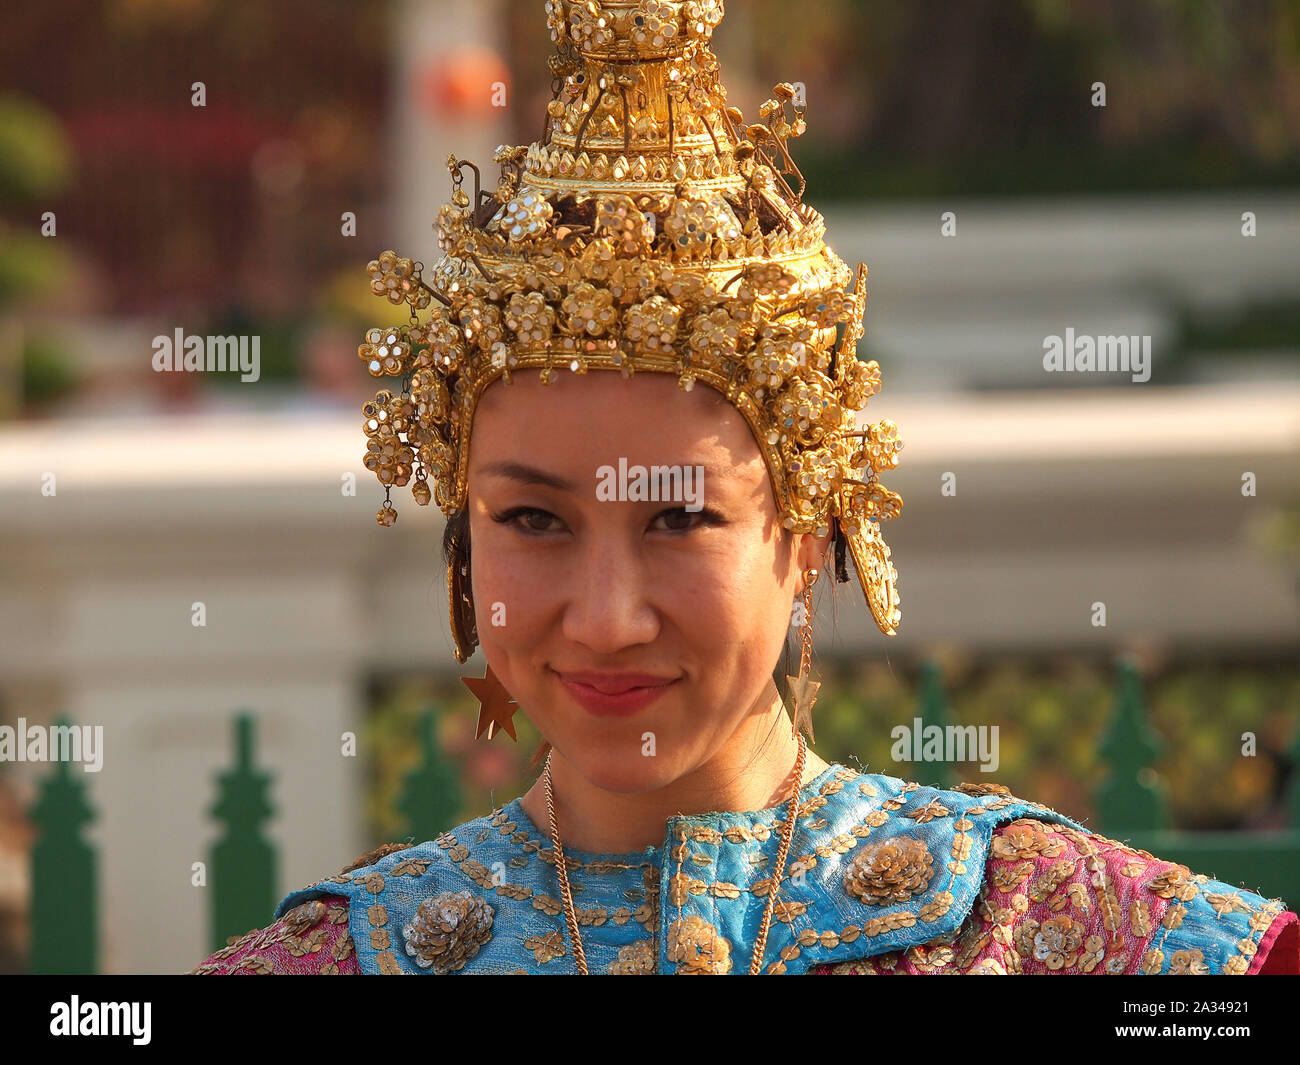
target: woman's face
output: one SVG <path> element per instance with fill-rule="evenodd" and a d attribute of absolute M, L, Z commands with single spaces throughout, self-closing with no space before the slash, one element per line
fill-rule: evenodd
<path fill-rule="evenodd" d="M 475 415 L 468 472 L 473 598 L 480 642 L 489 665 L 545 738 L 595 786 L 623 794 L 659 789 L 708 762 L 725 746 L 747 715 L 770 707 L 770 680 L 786 635 L 802 569 L 822 557 L 813 536 L 783 535 L 766 466 L 743 416 L 705 384 L 683 393 L 672 374 L 642 372 L 631 379 L 604 369 L 543 386 L 534 372 L 517 373 L 511 386 L 497 381 L 484 392 Z M 702 484 L 676 479 L 669 498 L 636 500 L 620 490 L 620 462 L 628 472 L 621 485 L 633 484 L 638 467 L 703 468 Z M 643 689 L 619 696 L 632 683 Z"/>

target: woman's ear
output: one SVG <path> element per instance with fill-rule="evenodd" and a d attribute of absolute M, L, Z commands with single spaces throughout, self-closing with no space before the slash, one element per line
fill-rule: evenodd
<path fill-rule="evenodd" d="M 830 562 L 829 556 L 833 538 L 833 532 L 829 530 L 824 536 L 819 537 L 813 534 L 800 534 L 798 543 L 797 555 L 800 577 L 805 570 L 813 568 L 824 574 Z"/>

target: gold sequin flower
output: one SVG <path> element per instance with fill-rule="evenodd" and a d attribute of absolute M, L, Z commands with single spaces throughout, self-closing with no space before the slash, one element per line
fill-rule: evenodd
<path fill-rule="evenodd" d="M 903 443 L 899 438 L 899 429 L 896 423 L 889 420 L 883 420 L 868 427 L 868 435 L 864 440 L 862 451 L 866 461 L 877 473 L 897 468 L 900 460 L 898 453 L 903 449 Z"/>
<path fill-rule="evenodd" d="M 365 341 L 358 349 L 358 357 L 365 362 L 372 377 L 403 376 L 408 370 L 408 361 L 412 353 L 412 346 L 404 327 L 389 328 L 373 328 L 367 331 Z"/>
<path fill-rule="evenodd" d="M 720 197 L 706 200 L 679 197 L 675 199 L 664 225 L 675 252 L 681 256 L 688 257 L 709 255 L 715 238 L 733 241 L 740 238 L 740 227 L 733 213 Z"/>
<path fill-rule="evenodd" d="M 789 467 L 793 476 L 792 487 L 799 499 L 814 506 L 805 509 L 814 509 L 818 501 L 829 497 L 839 481 L 838 462 L 833 452 L 825 447 L 804 453 L 797 461 L 790 463 Z"/>
<path fill-rule="evenodd" d="M 615 40 L 615 32 L 612 18 L 593 0 L 589 0 L 585 3 L 574 3 L 570 11 L 570 35 L 579 48 L 598 49 L 606 47 Z"/>
<path fill-rule="evenodd" d="M 582 282 L 563 301 L 563 310 L 567 316 L 570 329 L 579 335 L 602 336 L 613 327 L 617 319 L 617 313 L 614 307 L 612 294 L 606 289 L 598 289 L 589 282 Z"/>
<path fill-rule="evenodd" d="M 523 345 L 541 350 L 549 343 L 553 334 L 556 320 L 556 314 L 540 292 L 516 293 L 511 297 L 506 316 L 505 323 Z"/>
<path fill-rule="evenodd" d="M 466 340 L 477 344 L 482 351 L 493 353 L 496 345 L 501 344 L 505 339 L 505 330 L 500 307 L 483 297 L 475 296 L 467 301 L 460 314 L 460 323 Z"/>
<path fill-rule="evenodd" d="M 847 893 L 868 905 L 883 905 L 905 901 L 910 897 L 924 892 L 933 876 L 933 858 L 923 840 L 910 837 L 902 837 L 871 845 L 865 845 L 851 862 L 844 876 L 844 885 Z"/>
<path fill-rule="evenodd" d="M 894 519 L 901 512 L 903 501 L 901 496 L 877 482 L 865 487 L 858 485 L 846 485 L 847 513 L 841 516 L 847 528 L 859 527 L 863 521 L 881 521 Z"/>
<path fill-rule="evenodd" d="M 840 369 L 842 394 L 850 410 L 859 411 L 865 408 L 869 399 L 881 392 L 882 382 L 879 364 L 875 361 L 865 362 L 855 357 L 843 359 Z"/>
<path fill-rule="evenodd" d="M 545 11 L 552 41 L 557 43 L 565 38 L 567 34 L 567 25 L 565 15 L 565 5 L 563 0 L 546 0 Z"/>
<path fill-rule="evenodd" d="M 678 11 L 676 5 L 663 0 L 642 0 L 632 13 L 630 19 L 631 35 L 642 53 L 661 51 L 669 46 L 678 35 Z"/>
<path fill-rule="evenodd" d="M 679 966 L 683 975 L 725 975 L 731 970 L 731 943 L 719 933 L 716 927 L 694 913 L 685 918 L 671 923 L 668 930 L 667 957 L 669 961 Z"/>
<path fill-rule="evenodd" d="M 818 444 L 827 432 L 839 426 L 842 416 L 842 411 L 831 392 L 815 381 L 799 380 L 779 396 L 774 405 L 773 413 L 780 430 L 780 441 L 794 440 L 805 446 Z"/>
<path fill-rule="evenodd" d="M 382 485 L 402 487 L 408 485 L 413 469 L 415 456 L 411 448 L 399 438 L 394 423 L 401 424 L 409 419 L 408 406 L 413 414 L 414 408 L 410 402 L 387 392 L 379 392 L 373 401 L 363 406 L 363 413 L 366 418 L 363 428 L 367 436 L 367 451 L 363 459 L 365 467 L 375 473 Z"/>
<path fill-rule="evenodd" d="M 671 354 L 676 340 L 680 309 L 662 296 L 655 296 L 650 299 L 629 308 L 625 313 L 623 323 L 624 336 L 643 354 Z"/>
<path fill-rule="evenodd" d="M 538 191 L 530 190 L 524 194 L 509 199 L 493 221 L 512 243 L 537 238 L 548 230 L 554 210 L 549 201 Z"/>
<path fill-rule="evenodd" d="M 406 952 L 423 968 L 431 968 L 437 975 L 445 975 L 463 968 L 492 937 L 494 909 L 490 904 L 468 891 L 454 893 L 444 892 L 421 902 L 415 917 L 402 929 Z"/>
<path fill-rule="evenodd" d="M 693 354 L 692 361 L 702 368 L 711 369 L 720 364 L 722 360 L 736 357 L 740 341 L 741 325 L 724 308 L 718 308 L 707 314 L 697 316 L 693 321 L 689 345 Z"/>
<path fill-rule="evenodd" d="M 1083 941 L 1084 927 L 1066 914 L 1045 920 L 1034 937 L 1034 958 L 1045 963 L 1049 969 L 1056 970 L 1075 964 Z"/>
<path fill-rule="evenodd" d="M 610 963 L 606 972 L 611 975 L 650 975 L 655 973 L 657 960 L 654 940 L 641 940 L 621 947 L 615 960 Z"/>
<path fill-rule="evenodd" d="M 371 281 L 371 292 L 384 297 L 394 304 L 408 303 L 417 309 L 427 308 L 432 300 L 429 294 L 421 285 L 422 264 L 409 258 L 399 258 L 394 251 L 385 251 L 379 258 L 370 262 L 367 268 Z"/>
<path fill-rule="evenodd" d="M 1032 858 L 1036 856 L 1056 857 L 1061 853 L 1062 844 L 1048 836 L 1041 822 L 1029 820 L 1014 822 L 994 834 L 990 849 L 991 855 L 996 858 L 1006 860 L 1019 860 Z"/>
<path fill-rule="evenodd" d="M 764 331 L 754 349 L 747 357 L 751 380 L 759 396 L 778 391 L 800 371 L 799 363 L 791 349 L 784 327 L 768 326 Z"/>
<path fill-rule="evenodd" d="M 723 0 L 691 0 L 682 8 L 686 17 L 687 31 L 690 36 L 701 39 L 709 37 L 724 17 Z"/>
<path fill-rule="evenodd" d="M 649 247 L 654 240 L 656 229 L 655 214 L 641 211 L 629 196 L 621 195 L 606 196 L 599 201 L 596 223 L 597 230 L 607 234 L 619 244 L 626 253 L 635 255 L 638 250 Z"/>

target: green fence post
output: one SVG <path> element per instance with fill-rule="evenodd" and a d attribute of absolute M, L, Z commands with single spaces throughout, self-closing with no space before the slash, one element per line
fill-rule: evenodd
<path fill-rule="evenodd" d="M 942 671 L 936 660 L 928 659 L 920 665 L 918 714 L 921 720 L 922 735 L 919 739 L 921 750 L 925 751 L 925 731 L 932 726 L 937 726 L 946 752 L 946 737 L 951 714 L 942 678 Z M 945 757 L 941 756 L 937 768 L 929 771 L 932 785 L 941 790 L 950 789 L 954 781 L 952 767 Z"/>
<path fill-rule="evenodd" d="M 433 707 L 420 716 L 422 760 L 419 766 L 405 777 L 402 792 L 396 807 L 406 818 L 407 829 L 416 842 L 430 841 L 454 825 L 454 818 L 461 808 L 463 798 L 456 769 L 444 756 L 438 743 L 435 725 L 436 713 Z"/>
<path fill-rule="evenodd" d="M 1298 729 L 1295 739 L 1289 752 L 1290 766 L 1290 777 L 1286 789 L 1286 810 L 1288 821 L 1287 827 L 1300 833 L 1300 729 Z"/>
<path fill-rule="evenodd" d="M 276 901 L 276 857 L 272 846 L 263 836 L 261 828 L 275 811 L 267 796 L 272 779 L 271 774 L 258 771 L 254 765 L 255 722 L 252 713 L 243 712 L 236 716 L 236 764 L 233 770 L 218 777 L 218 798 L 209 813 L 225 827 L 212 851 L 212 950 L 220 949 L 228 939 L 269 923 Z"/>
<path fill-rule="evenodd" d="M 1098 789 L 1096 798 L 1097 830 L 1103 833 L 1163 829 L 1170 827 L 1167 791 L 1152 767 L 1164 747 L 1163 740 L 1151 726 L 1143 699 L 1141 681 L 1136 663 L 1126 655 L 1117 662 L 1116 702 L 1113 716 L 1099 749 L 1100 758 L 1108 764 L 1110 772 Z"/>
<path fill-rule="evenodd" d="M 31 858 L 31 929 L 30 970 L 37 974 L 95 975 L 97 971 L 98 923 L 97 919 L 96 858 L 93 848 L 81 837 L 81 827 L 95 820 L 96 814 L 86 798 L 84 781 L 74 776 L 70 763 L 61 759 L 39 785 L 39 795 L 28 814 L 38 831 Z M 59 728 L 70 727 L 66 717 L 56 722 Z"/>

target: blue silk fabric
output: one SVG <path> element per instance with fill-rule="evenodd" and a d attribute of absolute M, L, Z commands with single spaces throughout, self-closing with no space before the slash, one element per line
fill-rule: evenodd
<path fill-rule="evenodd" d="M 942 790 L 834 764 L 800 790 L 800 810 L 762 961 L 763 973 L 803 974 L 816 965 L 864 958 L 956 935 L 981 893 L 993 830 L 1002 823 L 1025 816 L 1087 832 L 1082 825 L 1042 805 L 974 784 L 967 791 Z M 768 810 L 669 817 L 662 846 L 631 854 L 591 854 L 564 848 L 588 968 L 591 973 L 630 972 L 747 974 L 767 901 L 766 882 L 774 868 L 789 802 Z M 572 974 L 578 971 L 569 940 L 549 835 L 531 821 L 517 799 L 486 816 L 471 820 L 433 840 L 386 854 L 374 862 L 289 894 L 276 909 L 276 917 L 307 900 L 334 893 L 349 899 L 349 928 L 363 973 L 433 974 L 409 948 L 405 936 L 423 903 L 445 893 L 469 892 L 490 906 L 490 926 L 481 930 L 481 944 L 454 974 Z M 920 842 L 933 860 L 928 884 L 898 901 L 869 905 L 847 890 L 844 876 L 860 847 L 908 839 Z M 1217 914 L 1205 901 L 1205 889 L 1189 902 L 1189 916 L 1165 941 L 1165 958 L 1182 947 L 1198 947 L 1216 973 L 1251 932 L 1242 913 Z M 1239 888 L 1217 885 L 1257 906 L 1266 900 Z M 915 856 L 917 843 L 903 843 Z"/>

